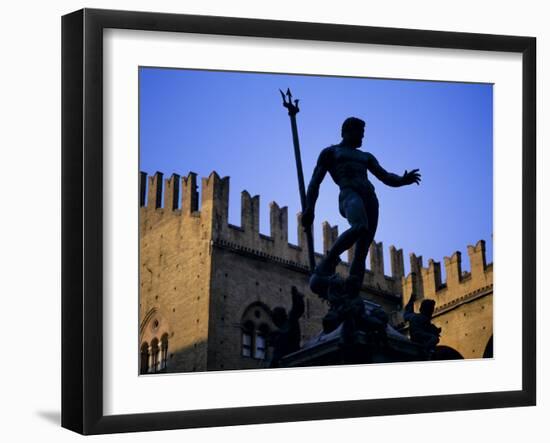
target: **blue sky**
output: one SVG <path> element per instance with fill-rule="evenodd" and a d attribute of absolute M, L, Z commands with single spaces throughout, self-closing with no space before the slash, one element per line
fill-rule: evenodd
<path fill-rule="evenodd" d="M 466 247 L 480 239 L 486 239 L 488 261 L 492 261 L 493 205 L 493 85 L 402 80 L 375 79 L 149 68 L 140 68 L 140 169 L 150 174 L 158 170 L 168 176 L 174 172 L 185 176 L 190 170 L 206 177 L 212 170 L 231 178 L 229 222 L 240 225 L 240 192 L 245 189 L 253 195 L 260 194 L 260 231 L 269 235 L 269 201 L 289 208 L 289 241 L 296 243 L 297 233 L 296 213 L 301 210 L 289 119 L 278 90 L 289 87 L 300 102 L 300 112 L 297 117 L 306 187 L 320 151 L 325 147 L 340 142 L 340 128 L 345 117 L 354 116 L 367 121 L 362 150 L 371 152 L 388 171 L 402 174 L 407 169 L 420 168 L 423 184 L 391 189 L 370 175 L 380 202 L 380 219 L 376 239 L 384 242 L 386 274 L 390 273 L 387 248 L 392 244 L 404 250 L 406 271 L 410 251 L 423 256 L 425 265 L 429 257 L 439 261 L 459 249 L 463 254 L 463 269 L 469 269 Z M 337 212 L 338 190 L 328 174 L 321 186 L 314 227 L 316 252 L 322 249 L 321 222 L 326 220 L 343 232 L 349 225 Z"/>

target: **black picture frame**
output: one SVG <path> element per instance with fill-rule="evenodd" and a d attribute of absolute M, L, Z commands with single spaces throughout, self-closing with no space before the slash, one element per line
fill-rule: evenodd
<path fill-rule="evenodd" d="M 83 9 L 62 17 L 62 426 L 83 434 L 94 434 L 281 422 L 524 406 L 536 405 L 536 93 L 536 38 L 526 37 L 370 27 L 207 16 Z M 103 230 L 102 225 L 103 165 L 103 88 L 103 31 L 108 28 L 310 40 L 506 52 L 522 54 L 522 180 L 523 186 L 522 231 L 522 389 L 514 391 L 310 403 L 106 416 L 103 411 L 103 349 L 102 338 Z"/>

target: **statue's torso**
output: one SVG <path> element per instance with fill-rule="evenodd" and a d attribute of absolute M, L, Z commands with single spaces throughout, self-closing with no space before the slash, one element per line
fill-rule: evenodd
<path fill-rule="evenodd" d="M 375 188 L 368 179 L 367 171 L 369 158 L 369 154 L 356 149 L 343 147 L 336 145 L 329 148 L 330 152 L 329 159 L 327 166 L 328 171 L 334 181 L 341 189 L 346 188 L 352 188 L 362 193 L 369 194 L 374 194 Z"/>

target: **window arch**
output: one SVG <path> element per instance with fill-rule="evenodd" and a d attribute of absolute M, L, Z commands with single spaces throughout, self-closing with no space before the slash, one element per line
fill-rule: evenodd
<path fill-rule="evenodd" d="M 273 327 L 271 319 L 271 311 L 267 306 L 260 302 L 255 302 L 248 306 L 244 311 L 241 322 L 241 356 L 260 360 L 264 360 L 268 358 L 268 338 Z"/>
<path fill-rule="evenodd" d="M 153 308 L 145 315 L 140 327 L 139 367 L 139 374 L 150 374 L 168 371 L 168 347 L 171 330 L 169 323 L 157 308 Z"/>

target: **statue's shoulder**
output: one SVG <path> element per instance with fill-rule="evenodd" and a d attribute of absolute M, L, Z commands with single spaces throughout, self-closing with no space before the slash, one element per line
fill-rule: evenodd
<path fill-rule="evenodd" d="M 325 148 L 321 151 L 321 154 L 325 153 L 329 154 L 334 152 L 338 147 L 338 145 L 331 145 Z"/>
<path fill-rule="evenodd" d="M 377 161 L 375 156 L 370 152 L 366 151 L 360 151 L 363 156 L 369 161 Z"/>
<path fill-rule="evenodd" d="M 336 146 L 337 145 L 331 145 L 321 150 L 320 154 L 319 155 L 319 162 L 324 164 L 326 165 L 331 163 L 335 152 Z"/>

